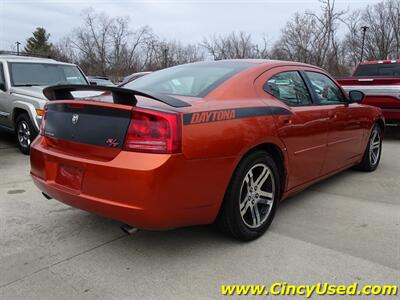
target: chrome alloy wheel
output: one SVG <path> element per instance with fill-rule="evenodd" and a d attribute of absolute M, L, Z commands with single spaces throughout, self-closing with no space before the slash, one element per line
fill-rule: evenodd
<path fill-rule="evenodd" d="M 381 139 L 379 130 L 374 130 L 374 131 L 371 136 L 370 141 L 369 154 L 370 162 L 373 166 L 376 165 L 379 159 L 381 148 Z"/>
<path fill-rule="evenodd" d="M 22 147 L 27 148 L 30 146 L 31 142 L 31 133 L 29 127 L 29 125 L 24 121 L 22 121 L 18 123 L 17 132 L 18 141 Z"/>
<path fill-rule="evenodd" d="M 270 168 L 266 164 L 260 163 L 253 166 L 247 173 L 242 183 L 240 191 L 239 201 L 240 213 L 242 220 L 248 228 L 257 228 L 264 224 L 268 217 L 274 204 L 275 196 L 275 183 L 273 174 Z"/>

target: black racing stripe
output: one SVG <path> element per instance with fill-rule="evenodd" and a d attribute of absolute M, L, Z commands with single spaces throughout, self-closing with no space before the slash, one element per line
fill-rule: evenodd
<path fill-rule="evenodd" d="M 400 110 L 400 107 L 379 107 L 383 110 L 387 110 L 392 111 Z"/>
<path fill-rule="evenodd" d="M 289 115 L 293 113 L 282 107 L 244 107 L 246 108 L 226 109 L 218 110 L 204 111 L 193 113 L 183 114 L 183 125 L 190 125 L 222 121 L 236 119 L 252 117 L 264 116 L 281 115 Z M 225 118 L 219 119 L 221 120 L 216 119 L 212 113 L 225 112 L 230 112 L 233 111 L 235 113 L 230 115 L 234 117 Z M 194 115 L 201 116 L 208 113 L 211 113 L 211 116 L 207 120 L 203 119 L 192 123 L 193 117 Z"/>
<path fill-rule="evenodd" d="M 236 113 L 236 118 L 256 117 L 259 116 L 280 115 L 290 115 L 291 113 L 290 111 L 284 108 L 280 107 L 249 107 L 247 108 L 241 108 L 235 109 Z"/>

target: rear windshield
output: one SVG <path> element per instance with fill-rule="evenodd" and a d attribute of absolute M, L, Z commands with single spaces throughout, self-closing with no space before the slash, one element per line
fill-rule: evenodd
<path fill-rule="evenodd" d="M 354 77 L 372 77 L 393 78 L 400 78 L 400 64 L 398 63 L 391 63 L 389 64 L 376 64 L 360 65 L 357 69 L 354 75 Z"/>
<path fill-rule="evenodd" d="M 12 86 L 45 86 L 61 84 L 87 84 L 87 82 L 83 75 L 76 66 L 56 64 L 40 63 L 31 63 L 11 62 L 9 65 Z"/>
<path fill-rule="evenodd" d="M 236 74 L 252 65 L 251 63 L 241 62 L 224 62 L 197 63 L 182 65 L 158 71 L 142 77 L 123 86 L 125 88 L 136 90 L 185 96 L 196 97 L 202 97 L 206 95 L 222 83 Z"/>

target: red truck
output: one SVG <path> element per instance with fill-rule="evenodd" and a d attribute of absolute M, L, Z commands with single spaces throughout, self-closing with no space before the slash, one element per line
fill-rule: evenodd
<path fill-rule="evenodd" d="M 400 125 L 400 60 L 381 60 L 379 61 L 368 61 L 360 63 L 355 69 L 351 77 L 338 79 L 339 84 L 347 91 L 358 90 L 364 92 L 365 96 L 363 103 L 381 108 L 387 124 L 395 124 Z"/>

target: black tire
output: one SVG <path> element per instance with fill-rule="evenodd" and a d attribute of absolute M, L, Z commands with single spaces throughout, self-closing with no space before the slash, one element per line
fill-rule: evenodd
<path fill-rule="evenodd" d="M 363 156 L 362 162 L 358 165 L 356 167 L 357 170 L 368 172 L 371 172 L 376 170 L 379 164 L 381 156 L 382 150 L 382 128 L 377 124 L 375 124 L 373 129 L 372 130 L 369 138 L 368 143 Z M 378 150 L 378 153 L 374 155 L 371 154 L 371 151 L 375 151 Z M 377 147 L 379 148 L 371 148 L 375 145 L 379 146 Z M 379 141 L 376 140 L 377 136 L 379 139 Z"/>
<path fill-rule="evenodd" d="M 28 155 L 29 155 L 30 151 L 30 146 L 31 144 L 38 134 L 38 133 L 31 120 L 28 114 L 24 113 L 23 113 L 19 115 L 18 115 L 15 121 L 15 131 L 17 143 L 20 150 L 23 154 Z"/>
<path fill-rule="evenodd" d="M 237 239 L 245 241 L 253 240 L 261 236 L 267 229 L 270 225 L 274 217 L 277 205 L 280 198 L 280 178 L 278 168 L 271 155 L 264 151 L 255 151 L 244 157 L 238 166 L 231 180 L 225 195 L 221 209 L 217 219 L 217 225 L 222 231 Z M 255 194 L 253 199 L 249 194 L 250 190 L 246 181 L 249 177 L 249 172 L 256 172 L 258 167 L 262 171 L 264 164 L 267 168 L 267 172 L 273 177 L 268 177 L 259 187 L 255 186 L 255 188 L 271 189 L 273 195 L 271 205 L 260 203 L 269 200 L 263 199 Z M 253 228 L 249 227 L 254 225 L 254 223 L 249 225 L 250 221 L 246 221 L 250 214 L 254 222 L 254 207 L 257 206 L 257 214 L 260 221 L 260 225 Z M 241 210 L 241 205 L 244 212 L 246 207 L 246 214 L 242 215 Z M 257 183 L 257 177 L 251 181 Z M 246 201 L 253 204 L 244 205 Z M 261 218 L 263 212 L 266 212 L 265 216 Z M 255 193 L 255 189 L 251 191 Z M 245 198 L 242 194 L 246 194 Z M 269 212 L 267 215 L 267 208 Z M 255 199 L 256 196 L 259 200 Z"/>

